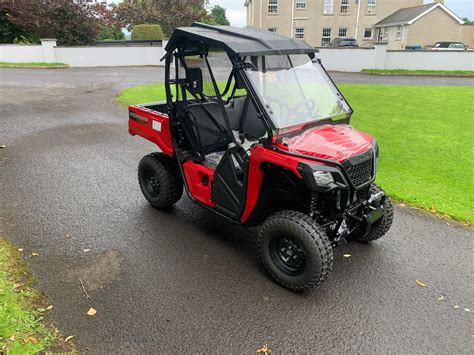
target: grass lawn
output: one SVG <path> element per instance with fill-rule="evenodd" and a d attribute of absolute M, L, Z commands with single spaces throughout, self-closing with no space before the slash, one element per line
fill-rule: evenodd
<path fill-rule="evenodd" d="M 15 247 L 7 241 L 0 239 L 0 353 L 23 354 L 31 354 L 41 352 L 54 346 L 58 341 L 58 337 L 53 329 L 46 326 L 42 323 L 43 315 L 47 311 L 42 303 L 42 299 L 41 294 L 32 287 L 33 281 L 26 264 Z"/>
<path fill-rule="evenodd" d="M 474 71 L 462 70 L 454 70 L 450 71 L 440 70 L 417 70 L 395 69 L 388 69 L 384 70 L 374 69 L 364 69 L 360 72 L 367 74 L 380 75 L 409 75 L 424 76 L 422 75 L 429 76 L 461 76 L 474 77 Z"/>
<path fill-rule="evenodd" d="M 51 69 L 64 68 L 68 68 L 68 65 L 58 62 L 49 63 L 45 62 L 38 62 L 22 63 L 0 62 L 0 68 L 44 68 Z"/>
<path fill-rule="evenodd" d="M 147 84 L 129 88 L 122 91 L 116 99 L 117 103 L 125 107 L 132 104 L 163 101 L 167 100 L 164 88 L 164 84 Z M 225 83 L 219 81 L 218 86 L 220 90 L 225 90 Z M 237 90 L 235 95 L 245 95 L 245 90 Z"/>
<path fill-rule="evenodd" d="M 474 178 L 472 164 L 474 160 L 474 147 L 472 142 L 474 135 L 474 87 L 437 87 L 345 84 L 339 86 L 355 111 L 351 123 L 354 127 L 368 132 L 376 137 L 380 146 L 380 163 L 378 171 L 377 182 L 395 199 L 464 221 L 474 222 Z M 165 100 L 163 84 L 137 86 L 124 90 L 116 100 L 122 105 Z"/>

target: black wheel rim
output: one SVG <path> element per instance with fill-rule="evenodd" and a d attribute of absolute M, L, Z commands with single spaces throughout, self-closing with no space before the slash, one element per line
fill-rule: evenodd
<path fill-rule="evenodd" d="M 273 237 L 270 243 L 270 254 L 273 261 L 278 268 L 285 273 L 293 276 L 301 274 L 305 268 L 305 253 L 303 248 L 292 238 L 284 236 Z"/>
<path fill-rule="evenodd" d="M 158 197 L 158 196 L 160 192 L 160 187 L 159 178 L 151 172 L 146 172 L 144 175 L 143 180 L 144 178 L 144 184 L 147 191 L 152 197 Z"/>

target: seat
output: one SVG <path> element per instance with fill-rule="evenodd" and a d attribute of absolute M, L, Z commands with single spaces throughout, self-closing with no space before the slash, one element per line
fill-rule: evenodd
<path fill-rule="evenodd" d="M 258 112 L 253 102 L 249 96 L 244 97 L 238 97 L 232 100 L 226 107 L 232 130 L 243 132 L 248 140 L 256 140 L 264 136 L 266 132 L 266 129 L 261 119 L 257 116 Z"/>
<path fill-rule="evenodd" d="M 196 150 L 206 154 L 219 148 L 226 146 L 232 142 L 233 140 L 226 128 L 226 124 L 221 105 L 214 102 L 207 102 L 203 103 L 198 103 L 187 105 L 184 109 L 185 118 L 182 122 L 186 135 L 193 145 Z"/>

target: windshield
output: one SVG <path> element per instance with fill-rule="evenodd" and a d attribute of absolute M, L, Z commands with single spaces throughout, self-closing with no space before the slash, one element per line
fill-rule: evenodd
<path fill-rule="evenodd" d="M 285 128 L 328 119 L 336 120 L 346 118 L 352 111 L 317 60 L 313 61 L 308 55 L 274 55 L 245 58 L 248 65 L 246 71 L 265 108 L 276 128 Z"/>

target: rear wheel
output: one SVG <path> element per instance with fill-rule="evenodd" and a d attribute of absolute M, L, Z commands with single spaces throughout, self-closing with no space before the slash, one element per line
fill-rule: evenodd
<path fill-rule="evenodd" d="M 296 291 L 303 291 L 320 285 L 327 277 L 332 269 L 333 255 L 332 247 L 324 230 L 310 217 L 303 213 L 295 211 L 284 211 L 272 214 L 262 225 L 259 231 L 260 253 L 263 264 L 274 279 L 283 286 Z"/>
<path fill-rule="evenodd" d="M 182 180 L 179 174 L 178 167 L 172 159 L 159 153 L 152 153 L 142 158 L 139 164 L 138 171 L 138 180 L 143 194 L 150 204 L 154 207 L 160 209 L 171 207 L 175 203 L 181 198 L 183 191 L 183 185 Z"/>
<path fill-rule="evenodd" d="M 368 243 L 374 241 L 383 237 L 387 233 L 391 226 L 393 222 L 394 214 L 393 206 L 388 196 L 386 194 L 384 202 L 382 206 L 384 210 L 384 216 L 372 226 L 372 228 L 368 234 L 364 235 L 355 233 L 353 240 L 362 243 Z M 381 188 L 374 184 L 370 187 L 370 194 L 377 193 L 383 191 Z"/>

